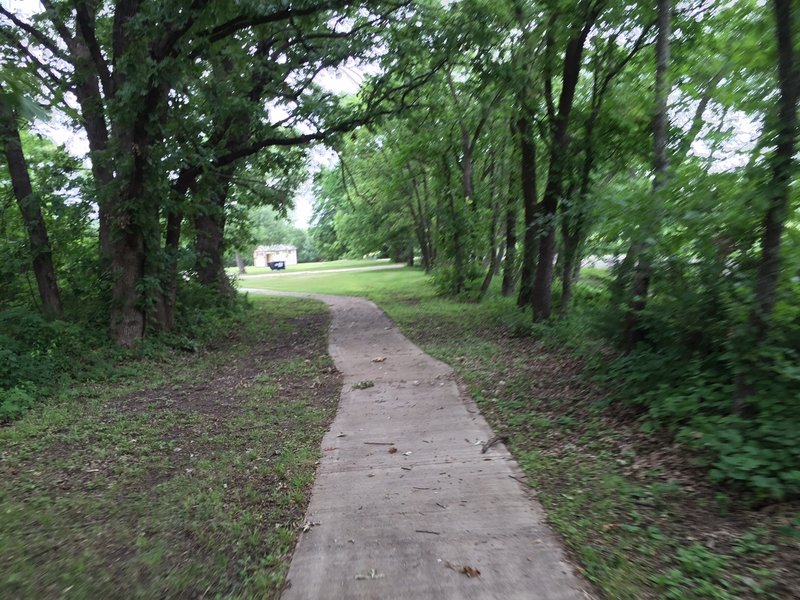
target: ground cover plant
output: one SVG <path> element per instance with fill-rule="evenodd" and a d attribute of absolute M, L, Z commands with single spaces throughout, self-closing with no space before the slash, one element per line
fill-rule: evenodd
<path fill-rule="evenodd" d="M 800 505 L 794 501 L 754 507 L 736 486 L 721 486 L 710 480 L 699 449 L 646 427 L 648 416 L 629 403 L 623 387 L 598 376 L 614 359 L 614 351 L 605 346 L 601 338 L 587 339 L 587 330 L 575 321 L 557 326 L 533 326 L 513 300 L 493 289 L 482 303 L 463 302 L 441 297 L 422 269 L 403 269 L 398 271 L 325 274 L 276 281 L 280 290 L 289 291 L 363 295 L 375 301 L 423 350 L 453 366 L 497 434 L 502 436 L 547 510 L 549 521 L 562 536 L 581 570 L 608 598 L 633 600 L 643 598 L 791 598 L 800 584 Z M 590 269 L 576 293 L 592 296 L 606 277 Z M 247 284 L 270 289 L 274 280 L 254 280 Z"/>
<path fill-rule="evenodd" d="M 320 302 L 282 298 L 256 298 L 251 309 L 241 312 L 194 352 L 172 350 L 131 358 L 116 367 L 114 377 L 78 384 L 37 405 L 12 424 L 0 429 L 0 546 L 0 596 L 7 598 L 113 598 L 123 591 L 130 598 L 186 598 L 190 597 L 277 598 L 282 588 L 289 559 L 301 527 L 323 434 L 334 414 L 341 382 L 326 352 L 328 313 Z"/>

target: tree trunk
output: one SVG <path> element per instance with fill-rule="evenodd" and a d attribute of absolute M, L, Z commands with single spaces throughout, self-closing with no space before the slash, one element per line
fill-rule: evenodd
<path fill-rule="evenodd" d="M 170 211 L 167 216 L 164 251 L 166 264 L 161 279 L 161 293 L 157 296 L 155 312 L 155 328 L 164 331 L 169 331 L 175 328 L 175 311 L 177 299 L 178 279 L 178 258 L 183 216 L 181 212 Z"/>
<path fill-rule="evenodd" d="M 450 166 L 446 156 L 442 156 L 443 171 L 445 175 L 446 185 L 445 193 L 447 197 L 450 225 L 452 229 L 453 257 L 453 265 L 455 278 L 452 293 L 457 295 L 464 291 L 466 283 L 465 270 L 465 260 L 463 244 L 462 225 L 462 219 L 456 210 L 453 191 L 450 184 L 452 180 Z"/>
<path fill-rule="evenodd" d="M 486 274 L 483 280 L 479 293 L 479 299 L 483 298 L 487 292 L 495 275 L 498 271 L 503 249 L 497 246 L 497 233 L 500 216 L 498 203 L 493 201 L 493 210 L 490 228 L 489 238 L 490 248 L 490 259 Z"/>
<path fill-rule="evenodd" d="M 144 234 L 141 226 L 128 211 L 116 217 L 118 222 L 126 222 L 125 226 L 118 226 L 113 237 L 111 269 L 113 280 L 112 288 L 111 327 L 112 336 L 119 345 L 129 349 L 135 347 L 144 335 L 146 322 L 144 308 L 142 304 L 142 292 L 139 288 L 144 276 L 146 255 Z"/>
<path fill-rule="evenodd" d="M 761 254 L 756 279 L 755 304 L 749 320 L 754 329 L 756 343 L 760 343 L 766 338 L 777 298 L 781 261 L 781 237 L 788 214 L 792 180 L 795 169 L 794 155 L 798 131 L 797 115 L 799 91 L 792 25 L 797 22 L 798 14 L 792 14 L 792 0 L 772 0 L 776 19 L 776 29 L 778 60 L 779 97 L 778 101 L 779 121 L 775 153 L 772 162 L 772 180 L 768 190 L 770 197 L 762 228 Z"/>
<path fill-rule="evenodd" d="M 27 232 L 29 249 L 44 316 L 48 318 L 56 318 L 62 316 L 62 308 L 49 239 L 38 198 L 33 191 L 18 129 L 16 116 L 13 110 L 4 99 L 0 87 L 0 139 L 7 162 L 13 190 Z"/>
<path fill-rule="evenodd" d="M 563 251 L 561 277 L 562 291 L 559 310 L 560 317 L 563 317 L 567 315 L 571 301 L 573 284 L 575 280 L 574 273 L 576 262 L 578 255 L 578 246 L 580 242 L 580 231 L 566 232 L 562 235 L 563 241 Z"/>
<path fill-rule="evenodd" d="M 465 261 L 460 217 L 456 213 L 454 202 L 454 195 L 450 189 L 447 193 L 453 231 L 454 259 L 455 283 L 454 294 L 459 294 L 464 291 L 466 286 L 465 269 Z"/>
<path fill-rule="evenodd" d="M 240 275 L 246 275 L 246 269 L 244 261 L 242 256 L 239 250 L 235 250 L 235 257 L 238 273 Z"/>
<path fill-rule="evenodd" d="M 515 123 L 520 145 L 520 169 L 524 216 L 523 254 L 522 258 L 520 288 L 517 303 L 518 307 L 525 307 L 530 305 L 533 286 L 533 279 L 538 251 L 538 226 L 536 221 L 537 211 L 537 175 L 536 148 L 529 126 L 528 120 L 523 116 Z"/>
<path fill-rule="evenodd" d="M 593 137 L 595 112 L 586 125 L 586 138 L 584 144 L 584 161 L 581 175 L 580 188 L 572 206 L 562 214 L 562 236 L 563 250 L 561 276 L 562 291 L 559 310 L 560 317 L 565 317 L 569 310 L 571 302 L 573 282 L 577 279 L 574 274 L 576 265 L 579 261 L 578 249 L 585 236 L 584 230 L 586 207 L 589 197 L 590 180 L 594 161 L 594 154 Z"/>
<path fill-rule="evenodd" d="M 407 206 L 414 222 L 414 230 L 417 241 L 420 247 L 422 265 L 426 272 L 430 272 L 433 267 L 434 258 L 433 255 L 433 247 L 430 230 L 430 225 L 428 215 L 428 192 L 426 180 L 426 174 L 422 174 L 423 183 L 424 201 L 416 179 L 412 174 L 410 167 L 406 167 L 409 173 L 413 195 L 407 201 Z"/>
<path fill-rule="evenodd" d="M 505 242 L 506 249 L 503 264 L 502 296 L 506 297 L 511 296 L 514 292 L 516 273 L 516 246 L 517 198 L 515 192 L 516 180 L 514 176 L 513 169 L 509 169 L 510 174 L 509 179 L 509 186 L 506 205 L 505 226 L 506 237 Z"/>
<path fill-rule="evenodd" d="M 668 72 L 670 57 L 671 15 L 671 0 L 658 0 L 658 32 L 656 44 L 656 61 L 655 114 L 653 123 L 654 157 L 653 197 L 658 201 L 663 190 L 668 172 L 667 144 L 668 138 L 668 98 L 670 86 L 668 79 Z M 631 352 L 642 336 L 640 328 L 640 315 L 646 306 L 652 271 L 652 264 L 647 252 L 647 246 L 643 245 L 634 268 L 628 309 L 623 325 L 622 350 L 626 353 Z"/>
<path fill-rule="evenodd" d="M 92 65 L 87 46 L 81 35 L 82 30 L 78 27 L 78 35 L 73 39 L 72 53 L 76 71 L 74 92 L 79 105 L 89 146 L 92 172 L 98 209 L 99 235 L 99 249 L 101 258 L 105 261 L 110 261 L 112 250 L 111 226 L 108 203 L 106 197 L 110 191 L 114 176 L 113 171 L 109 164 L 108 149 L 109 136 L 104 108 L 104 100 L 101 93 L 97 75 Z"/>
<path fill-rule="evenodd" d="M 541 221 L 540 227 L 544 230 L 540 242 L 532 295 L 533 317 L 535 321 L 549 319 L 551 311 L 551 291 L 556 241 L 556 219 L 559 201 L 563 192 L 563 170 L 569 143 L 568 127 L 576 89 L 580 74 L 583 49 L 586 38 L 602 8 L 601 2 L 587 16 L 582 29 L 569 40 L 565 51 L 562 78 L 562 87 L 559 99 L 558 111 L 554 119 L 547 184 L 537 216 Z"/>
<path fill-rule="evenodd" d="M 233 169 L 229 168 L 221 174 L 219 188 L 212 191 L 205 207 L 205 212 L 195 217 L 196 241 L 196 269 L 198 280 L 201 284 L 217 291 L 221 298 L 230 298 L 234 294 L 224 268 L 223 258 L 224 244 L 225 204 L 229 188 L 229 184 Z"/>

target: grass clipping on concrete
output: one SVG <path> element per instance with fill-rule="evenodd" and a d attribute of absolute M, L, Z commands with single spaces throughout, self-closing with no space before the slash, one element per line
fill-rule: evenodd
<path fill-rule="evenodd" d="M 46 403 L 0 432 L 0 598 L 107 598 L 123 596 L 131 598 L 267 598 L 279 596 L 308 499 L 323 434 L 334 414 L 341 383 L 327 352 L 328 312 L 320 302 L 285 298 L 258 299 L 234 329 L 200 354 L 177 353 L 138 361 L 137 374 L 117 382 L 82 386 L 63 399 Z"/>

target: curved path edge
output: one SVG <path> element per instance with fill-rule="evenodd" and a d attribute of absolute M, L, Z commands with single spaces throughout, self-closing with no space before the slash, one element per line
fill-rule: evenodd
<path fill-rule="evenodd" d="M 459 388 L 454 371 L 410 342 L 375 304 L 362 298 L 243 289 L 250 293 L 304 297 L 325 301 L 332 313 L 328 350 L 344 380 L 337 414 L 322 443 L 322 453 L 306 517 L 307 530 L 301 535 L 292 559 L 282 600 L 361 599 L 424 599 L 583 600 L 593 597 L 589 584 L 579 577 L 565 557 L 559 541 L 545 523 L 544 512 L 518 466 L 501 442 L 481 454 L 482 444 L 494 435 L 469 395 Z"/>

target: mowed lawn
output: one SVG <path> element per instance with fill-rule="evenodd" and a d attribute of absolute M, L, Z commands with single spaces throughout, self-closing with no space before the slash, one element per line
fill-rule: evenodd
<path fill-rule="evenodd" d="M 239 282 L 239 288 L 252 288 L 285 291 L 309 292 L 325 294 L 363 296 L 373 299 L 386 297 L 387 300 L 398 295 L 410 298 L 415 298 L 422 294 L 434 295 L 427 278 L 422 269 L 410 268 L 400 268 L 384 270 L 303 274 L 284 278 L 277 277 L 251 278 Z"/>
<path fill-rule="evenodd" d="M 160 350 L 109 368 L 110 376 L 81 384 L 33 408 L 18 421 L 0 427 L 0 599 L 213 598 L 278 598 L 296 539 L 300 533 L 323 434 L 335 413 L 341 381 L 327 353 L 328 312 L 322 303 L 303 299 L 258 297 L 250 309 L 221 323 L 219 335 L 195 352 Z"/>
<path fill-rule="evenodd" d="M 461 302 L 437 296 L 431 279 L 419 269 L 406 268 L 387 271 L 317 274 L 280 279 L 241 281 L 241 287 L 363 296 L 375 301 L 414 343 L 453 366 L 494 429 L 502 437 L 535 488 L 553 527 L 562 535 L 572 559 L 605 596 L 615 600 L 682 599 L 792 598 L 800 587 L 800 515 L 790 506 L 774 513 L 760 512 L 709 486 L 704 474 L 678 446 L 666 445 L 661 434 L 644 435 L 628 409 L 613 401 L 613 381 L 601 387 L 592 381 L 592 370 L 585 367 L 610 351 L 592 340 L 590 330 L 583 326 L 595 317 L 591 313 L 558 327 L 532 324 L 530 311 L 516 308 L 516 298 L 502 298 L 495 283 L 483 303 Z M 575 294 L 602 294 L 607 271 L 586 268 Z"/>
<path fill-rule="evenodd" d="M 344 260 L 314 262 L 312 263 L 300 263 L 296 265 L 287 265 L 285 271 L 273 271 L 268 267 L 258 267 L 250 266 L 246 267 L 246 275 L 272 274 L 313 271 L 322 271 L 338 269 L 345 269 L 369 267 L 384 266 L 392 264 L 389 259 L 342 259 Z M 230 267 L 225 270 L 230 275 L 236 275 L 239 270 L 235 267 Z"/>

